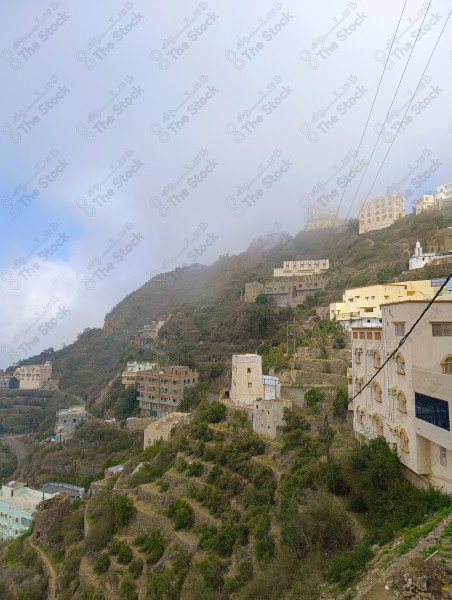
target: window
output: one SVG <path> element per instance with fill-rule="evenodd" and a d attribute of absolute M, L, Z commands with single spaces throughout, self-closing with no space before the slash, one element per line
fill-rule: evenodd
<path fill-rule="evenodd" d="M 405 430 L 403 428 L 400 432 L 400 446 L 403 452 L 409 453 L 409 439 L 407 434 Z"/>
<path fill-rule="evenodd" d="M 405 335 L 405 322 L 402 322 L 398 323 L 394 323 L 395 331 L 395 336 L 399 336 L 398 337 Z"/>
<path fill-rule="evenodd" d="M 358 339 L 358 332 L 355 332 L 354 330 L 353 335 L 353 339 Z"/>
<path fill-rule="evenodd" d="M 397 398 L 398 400 L 398 408 L 400 412 L 406 413 L 407 411 L 407 400 L 405 395 L 403 391 L 399 391 Z"/>
<path fill-rule="evenodd" d="M 359 333 L 359 338 L 361 339 L 365 339 L 365 333 L 366 332 L 362 331 L 360 332 Z"/>
<path fill-rule="evenodd" d="M 447 401 L 442 400 L 415 392 L 415 417 L 426 422 L 446 430 L 450 432 L 449 406 Z"/>
<path fill-rule="evenodd" d="M 361 362 L 361 348 L 355 348 L 355 353 L 354 351 L 355 357 L 355 362 L 356 364 L 360 364 Z"/>
<path fill-rule="evenodd" d="M 442 373 L 445 374 L 452 375 L 452 355 L 448 355 L 441 361 Z"/>
<path fill-rule="evenodd" d="M 367 339 L 373 340 L 371 339 L 373 339 L 372 332 L 367 332 Z"/>
<path fill-rule="evenodd" d="M 440 464 L 447 467 L 447 452 L 446 448 L 442 447 L 440 447 Z"/>
<path fill-rule="evenodd" d="M 362 379 L 357 377 L 355 380 L 355 385 L 356 391 L 357 393 L 361 392 L 362 386 Z"/>
<path fill-rule="evenodd" d="M 384 437 L 384 426 L 383 421 L 381 417 L 377 417 L 376 422 L 376 427 L 377 431 L 376 432 L 378 437 Z"/>
<path fill-rule="evenodd" d="M 381 332 L 375 332 L 375 340 L 381 340 Z"/>
<path fill-rule="evenodd" d="M 248 388 L 252 388 L 252 383 L 250 382 L 248 382 Z"/>
<path fill-rule="evenodd" d="M 446 322 L 442 323 L 433 323 L 432 326 L 432 336 L 436 337 L 443 336 L 452 336 L 452 322 Z"/>
<path fill-rule="evenodd" d="M 375 350 L 373 354 L 374 363 L 374 367 L 377 368 L 379 368 L 381 363 L 381 357 L 379 351 Z"/>
<path fill-rule="evenodd" d="M 247 368 L 247 373 L 251 373 L 251 368 Z"/>
<path fill-rule="evenodd" d="M 405 361 L 403 355 L 399 352 L 396 356 L 396 369 L 397 373 L 401 374 L 405 374 Z"/>
<path fill-rule="evenodd" d="M 359 424 L 363 424 L 363 415 L 360 408 L 358 408 L 356 412 L 356 415 L 357 421 Z"/>
<path fill-rule="evenodd" d="M 380 402 L 382 402 L 382 390 L 381 385 L 377 382 L 376 381 L 373 385 L 374 397 L 375 401 Z"/>

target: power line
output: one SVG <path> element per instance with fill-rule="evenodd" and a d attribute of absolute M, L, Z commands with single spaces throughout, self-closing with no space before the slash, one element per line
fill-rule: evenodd
<path fill-rule="evenodd" d="M 353 160 L 339 204 L 338 208 L 334 216 L 331 229 L 333 229 L 336 218 L 342 204 L 343 199 L 345 195 L 356 160 L 359 153 L 370 118 L 378 95 L 388 62 L 389 62 L 391 53 L 403 15 L 407 1 L 405 0 L 391 43 L 377 88 L 373 100 L 359 143 L 355 156 Z M 324 255 L 326 248 L 326 244 L 322 254 Z"/>
<path fill-rule="evenodd" d="M 422 312 L 418 319 L 414 323 L 406 335 L 402 337 L 397 347 L 390 354 L 384 362 L 378 369 L 374 375 L 370 379 L 359 392 L 352 397 L 351 400 L 352 401 L 365 390 L 381 371 L 386 365 L 398 352 L 401 347 L 406 341 L 427 312 L 445 287 L 452 278 L 452 272 L 445 280 L 441 286 L 438 291 Z"/>
<path fill-rule="evenodd" d="M 427 14 L 431 4 L 431 0 L 427 8 L 420 26 L 415 40 L 412 46 L 407 60 L 398 83 L 390 105 L 377 138 L 358 185 L 346 216 L 346 218 L 348 217 L 354 204 L 364 178 L 366 174 L 382 134 L 398 92 L 415 47 L 418 40 Z M 425 68 L 424 71 L 413 95 L 412 100 L 413 100 L 420 83 L 425 73 Z M 411 102 L 407 110 L 409 109 Z M 406 112 L 404 116 L 405 118 Z"/>
<path fill-rule="evenodd" d="M 398 128 L 382 162 L 378 171 L 366 196 L 366 200 L 372 190 L 379 175 L 382 169 L 388 155 L 395 141 L 409 109 L 415 97 L 415 93 L 413 96 L 405 112 Z M 434 46 L 419 81 L 418 85 L 416 91 L 421 83 L 433 55 L 440 40 L 444 30 L 451 15 L 452 9 L 451 9 L 446 19 L 442 29 Z"/>

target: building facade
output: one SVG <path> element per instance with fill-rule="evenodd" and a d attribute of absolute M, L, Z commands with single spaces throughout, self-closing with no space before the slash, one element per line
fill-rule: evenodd
<path fill-rule="evenodd" d="M 254 408 L 252 417 L 253 423 L 253 430 L 258 434 L 266 436 L 275 439 L 278 433 L 278 429 L 284 426 L 285 422 L 284 415 L 284 410 L 292 408 L 292 400 L 274 399 L 265 400 L 263 399 L 254 401 Z"/>
<path fill-rule="evenodd" d="M 20 389 L 39 389 L 52 378 L 52 362 L 47 362 L 43 365 L 31 365 L 21 366 L 17 369 L 19 376 L 19 385 Z"/>
<path fill-rule="evenodd" d="M 388 227 L 398 220 L 405 217 L 405 197 L 401 194 L 394 194 L 370 200 L 366 200 L 362 205 L 359 212 L 359 235 L 378 230 Z"/>
<path fill-rule="evenodd" d="M 148 361 L 136 362 L 138 361 L 128 361 L 126 365 L 126 370 L 122 373 L 121 377 L 122 385 L 126 387 L 131 387 L 136 385 L 137 381 L 137 377 L 140 372 L 149 370 L 154 369 L 157 367 L 156 363 L 152 363 Z"/>
<path fill-rule="evenodd" d="M 26 531 L 30 528 L 38 510 L 38 506 L 42 501 L 56 496 L 56 494 L 47 494 L 35 489 L 29 488 L 23 483 L 13 481 L 3 485 L 0 492 L 0 539 L 5 540 L 14 539 Z"/>
<path fill-rule="evenodd" d="M 137 376 L 137 389 L 139 397 L 139 405 L 142 417 L 162 417 L 168 414 L 176 412 L 183 398 L 183 392 L 185 387 L 197 384 L 199 380 L 199 373 L 190 369 L 188 366 L 169 366 L 161 369 L 155 368 L 145 371 L 141 371 Z"/>
<path fill-rule="evenodd" d="M 77 406 L 74 406 L 58 410 L 56 414 L 56 420 L 55 433 L 57 437 L 56 439 L 62 439 L 72 434 L 75 429 L 78 425 L 86 420 L 87 416 L 86 410 L 84 405 Z"/>
<path fill-rule="evenodd" d="M 427 249 L 431 249 L 432 252 L 443 253 L 452 253 L 452 227 L 448 227 L 437 231 L 438 232 L 427 240 Z"/>
<path fill-rule="evenodd" d="M 426 211 L 436 211 L 437 207 L 436 199 L 434 194 L 428 194 L 426 195 L 422 195 L 415 199 L 415 214 L 418 215 Z"/>
<path fill-rule="evenodd" d="M 232 401 L 236 406 L 247 407 L 252 407 L 256 398 L 263 398 L 264 392 L 262 369 L 262 357 L 257 354 L 246 354 L 242 355 L 232 355 L 232 372 L 230 397 Z"/>
<path fill-rule="evenodd" d="M 452 206 L 452 183 L 446 183 L 436 187 L 435 190 L 435 199 L 437 206 L 438 210 L 444 210 L 444 209 Z"/>
<path fill-rule="evenodd" d="M 421 280 L 417 281 L 408 281 L 390 284 L 378 284 L 345 290 L 342 302 L 330 304 L 330 320 L 334 319 L 349 331 L 352 324 L 367 327 L 379 326 L 382 322 L 381 305 L 391 302 L 398 302 L 406 300 L 423 300 L 433 298 L 440 286 L 439 280 Z M 441 297 L 450 297 L 450 290 L 446 288 L 442 291 Z"/>
<path fill-rule="evenodd" d="M 299 275 L 315 274 L 327 272 L 330 268 L 329 259 L 307 259 L 305 260 L 289 260 L 283 261 L 283 266 L 280 268 L 274 268 L 273 273 L 273 277 L 291 277 Z"/>
<path fill-rule="evenodd" d="M 452 493 L 452 436 L 450 426 L 450 418 L 452 407 L 452 300 L 443 299 L 435 301 L 397 353 L 383 369 L 379 370 L 389 355 L 394 351 L 427 306 L 427 301 L 404 301 L 382 305 L 382 327 L 367 328 L 352 326 L 352 370 L 349 382 L 349 394 L 353 401 L 353 422 L 356 435 L 365 441 L 381 435 L 397 450 L 403 464 L 416 483 L 434 486 L 448 493 Z M 369 386 L 365 387 L 370 378 L 376 374 L 375 378 Z"/>
<path fill-rule="evenodd" d="M 19 388 L 20 383 L 18 378 L 13 375 L 2 373 L 4 374 L 0 374 L 0 389 L 15 389 Z"/>

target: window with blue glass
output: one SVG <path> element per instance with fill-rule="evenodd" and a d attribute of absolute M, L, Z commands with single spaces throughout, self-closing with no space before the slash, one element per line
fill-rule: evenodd
<path fill-rule="evenodd" d="M 442 400 L 423 394 L 415 392 L 415 414 L 417 418 L 441 428 L 450 431 L 449 405 L 447 401 Z"/>

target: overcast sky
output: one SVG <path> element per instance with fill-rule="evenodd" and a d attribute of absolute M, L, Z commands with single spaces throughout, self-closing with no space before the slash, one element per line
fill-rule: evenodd
<path fill-rule="evenodd" d="M 409 213 L 412 199 L 452 179 L 451 149 L 452 21 L 440 36 L 452 5 L 452 0 L 407 1 L 396 38 L 390 46 L 405 2 L 399 0 L 301 3 L 293 1 L 201 2 L 40 1 L 5 4 L 0 24 L 1 40 L 0 150 L 1 154 L 0 234 L 0 368 L 49 347 L 60 348 L 86 327 L 102 327 L 105 312 L 155 274 L 185 264 L 213 262 L 220 254 L 242 252 L 254 236 L 279 228 L 294 234 L 304 227 L 304 208 L 341 203 L 341 216 L 356 216 L 361 201 L 389 192 L 405 193 Z M 390 49 L 391 53 L 361 147 L 360 141 Z M 405 72 L 384 127 L 386 116 L 406 66 Z M 352 176 L 344 195 L 344 185 L 351 170 Z M 428 67 L 427 60 L 438 42 Z"/>

